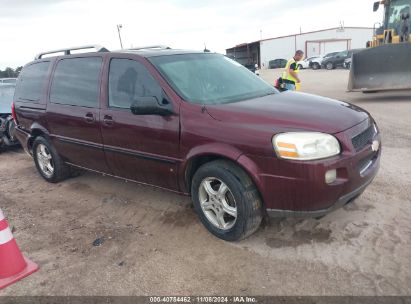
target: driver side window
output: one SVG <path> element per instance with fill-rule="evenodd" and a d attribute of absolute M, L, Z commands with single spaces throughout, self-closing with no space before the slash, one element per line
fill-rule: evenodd
<path fill-rule="evenodd" d="M 126 59 L 112 59 L 110 63 L 109 80 L 109 107 L 116 108 L 129 109 L 132 103 L 139 97 L 156 97 L 160 103 L 162 99 L 162 88 L 157 82 L 146 68 L 141 63 L 134 60 Z"/>

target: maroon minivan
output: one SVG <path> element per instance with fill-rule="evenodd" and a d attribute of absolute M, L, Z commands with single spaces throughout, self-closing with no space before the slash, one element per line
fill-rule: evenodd
<path fill-rule="evenodd" d="M 49 182 L 58 182 L 70 176 L 73 166 L 189 195 L 202 222 L 210 232 L 222 239 L 232 241 L 244 238 L 256 231 L 265 215 L 277 217 L 300 216 L 320 217 L 352 201 L 361 194 L 377 174 L 381 152 L 379 131 L 372 117 L 363 109 L 347 103 L 302 93 L 286 92 L 281 93 L 236 62 L 220 54 L 175 50 L 164 48 L 127 50 L 113 53 L 101 48 L 96 52 L 71 54 L 73 49 L 60 50 L 63 56 L 47 57 L 60 51 L 39 54 L 35 60 L 24 67 L 18 80 L 13 107 L 13 115 L 17 126 L 16 135 L 26 151 L 32 155 L 39 173 Z"/>

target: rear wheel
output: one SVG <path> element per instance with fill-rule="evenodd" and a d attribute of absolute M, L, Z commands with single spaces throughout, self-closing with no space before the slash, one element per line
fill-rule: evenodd
<path fill-rule="evenodd" d="M 298 66 L 299 69 L 303 69 L 303 67 L 300 63 Z"/>
<path fill-rule="evenodd" d="M 37 169 L 41 176 L 47 181 L 52 183 L 56 183 L 65 179 L 70 176 L 70 168 L 62 160 L 55 149 L 52 145 L 45 137 L 39 136 L 34 140 L 33 147 L 33 156 L 35 163 Z"/>
<path fill-rule="evenodd" d="M 247 237 L 255 232 L 259 227 L 261 223 L 263 215 L 263 206 L 258 192 L 252 181 L 243 170 L 231 162 L 219 160 L 208 163 L 198 169 L 193 178 L 191 188 L 192 198 L 195 209 L 205 227 L 214 235 L 226 241 L 236 241 Z"/>

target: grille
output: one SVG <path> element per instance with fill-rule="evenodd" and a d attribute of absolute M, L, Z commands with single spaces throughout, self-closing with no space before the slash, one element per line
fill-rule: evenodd
<path fill-rule="evenodd" d="M 367 144 L 371 143 L 375 133 L 374 125 L 371 125 L 371 126 L 361 133 L 352 138 L 352 143 L 354 147 L 357 152 L 364 148 Z"/>

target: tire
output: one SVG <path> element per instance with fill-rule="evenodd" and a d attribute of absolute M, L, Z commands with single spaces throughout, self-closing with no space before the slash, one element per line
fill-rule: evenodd
<path fill-rule="evenodd" d="M 52 145 L 45 137 L 39 136 L 34 140 L 33 147 L 33 156 L 36 167 L 40 175 L 47 181 L 51 183 L 56 183 L 62 181 L 70 176 L 70 170 L 69 165 L 65 164 L 55 149 Z M 46 164 L 49 163 L 49 165 Z"/>
<path fill-rule="evenodd" d="M 243 170 L 233 163 L 222 160 L 218 160 L 202 165 L 196 172 L 193 177 L 191 185 L 191 191 L 194 208 L 204 226 L 215 236 L 226 241 L 237 241 L 245 238 L 257 231 L 260 226 L 263 216 L 263 204 L 257 189 L 251 179 Z M 215 194 L 210 195 L 210 192 Z"/>
<path fill-rule="evenodd" d="M 303 68 L 304 67 L 300 64 L 299 63 L 298 67 L 301 71 Z"/>
<path fill-rule="evenodd" d="M 320 64 L 316 62 L 312 64 L 312 68 L 313 70 L 317 70 L 321 68 Z"/>
<path fill-rule="evenodd" d="M 326 69 L 329 70 L 335 69 L 334 68 L 334 66 L 332 62 L 328 62 L 326 65 Z"/>

